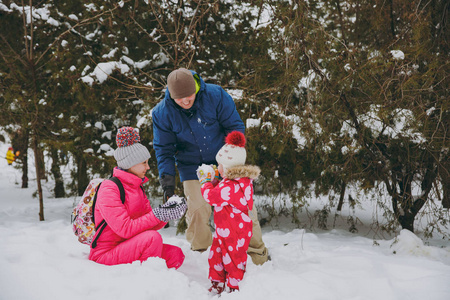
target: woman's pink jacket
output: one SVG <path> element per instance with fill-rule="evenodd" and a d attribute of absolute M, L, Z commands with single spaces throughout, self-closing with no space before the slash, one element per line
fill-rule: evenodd
<path fill-rule="evenodd" d="M 113 172 L 113 176 L 119 178 L 124 187 L 125 193 L 125 203 L 122 204 L 118 187 L 115 183 L 109 180 L 103 181 L 98 192 L 97 201 L 94 212 L 96 227 L 104 218 L 108 224 L 99 237 L 96 248 L 91 248 L 89 259 L 96 261 L 98 257 L 114 248 L 125 241 L 147 230 L 158 230 L 165 226 L 166 222 L 163 222 L 156 218 L 152 211 L 149 201 L 141 187 L 142 184 L 148 181 L 147 177 L 144 180 L 128 172 L 115 168 Z M 111 257 L 111 261 L 104 264 L 116 264 L 120 259 Z M 129 244 L 131 248 L 134 244 Z M 129 249 L 131 252 L 135 249 Z"/>

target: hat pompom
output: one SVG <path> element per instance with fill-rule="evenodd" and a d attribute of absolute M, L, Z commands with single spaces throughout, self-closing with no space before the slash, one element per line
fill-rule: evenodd
<path fill-rule="evenodd" d="M 116 143 L 118 147 L 127 147 L 140 142 L 140 138 L 139 134 L 134 128 L 130 127 L 123 127 L 118 130 L 118 132 L 116 138 Z"/>
<path fill-rule="evenodd" d="M 236 166 L 245 165 L 246 157 L 246 152 L 245 147 L 246 141 L 245 137 L 243 133 L 239 131 L 232 131 L 227 135 L 225 139 L 225 143 L 219 151 L 216 156 L 216 161 L 220 164 L 222 164 L 225 169 Z"/>
<path fill-rule="evenodd" d="M 225 140 L 226 144 L 235 145 L 233 146 L 241 147 L 245 147 L 245 143 L 246 143 L 245 137 L 243 133 L 238 131 L 233 131 L 227 135 Z"/>

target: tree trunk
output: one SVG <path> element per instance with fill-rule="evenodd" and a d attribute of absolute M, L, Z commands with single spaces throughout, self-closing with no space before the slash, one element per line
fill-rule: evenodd
<path fill-rule="evenodd" d="M 414 223 L 415 217 L 417 213 L 412 210 L 412 205 L 406 203 L 412 199 L 406 199 L 405 194 L 399 195 L 395 191 L 393 195 L 391 191 L 392 203 L 392 207 L 396 218 L 399 223 L 403 229 L 407 229 L 414 233 Z"/>
<path fill-rule="evenodd" d="M 412 213 L 408 213 L 406 214 L 398 217 L 398 220 L 402 228 L 402 229 L 406 229 L 412 232 L 414 232 L 414 225 L 415 215 L 412 214 Z"/>
<path fill-rule="evenodd" d="M 397 182 L 401 193 L 392 196 L 395 214 L 399 222 L 403 229 L 407 229 L 414 233 L 414 221 L 416 216 L 423 207 L 428 199 L 429 194 L 432 188 L 432 184 L 435 180 L 437 176 L 437 166 L 433 164 L 432 160 L 428 161 L 426 166 L 427 168 L 422 180 L 421 186 L 422 191 L 421 196 L 415 199 L 412 195 L 411 179 L 406 176 Z M 395 205 L 400 205 L 400 209 L 395 209 Z"/>
<path fill-rule="evenodd" d="M 78 175 L 78 188 L 77 186 L 78 191 L 78 195 L 81 196 L 83 195 L 84 191 L 87 186 L 89 182 L 89 179 L 87 175 L 87 167 L 86 162 L 82 155 L 80 157 L 79 155 L 77 175 Z"/>
<path fill-rule="evenodd" d="M 447 157 L 443 160 L 443 164 L 439 164 L 438 172 L 441 180 L 440 181 L 442 185 L 442 190 L 443 194 L 442 201 L 442 206 L 445 208 L 449 209 L 450 207 L 450 163 L 448 159 L 448 157 Z"/>
<path fill-rule="evenodd" d="M 40 176 L 39 177 L 42 181 L 43 179 L 47 180 L 47 177 L 45 169 L 45 163 L 43 151 L 40 150 L 39 146 L 37 147 L 38 151 L 39 157 L 35 157 L 35 161 L 36 165 L 39 165 Z"/>
<path fill-rule="evenodd" d="M 41 221 L 45 221 L 44 214 L 44 210 L 43 195 L 41 183 L 41 175 L 43 172 L 41 169 L 41 164 L 37 162 L 37 158 L 35 163 L 36 169 L 36 176 L 38 192 L 39 200 L 39 220 Z M 35 157 L 35 158 L 40 157 L 41 153 L 40 152 L 38 138 L 36 133 L 34 133 L 33 142 L 33 149 Z"/>
<path fill-rule="evenodd" d="M 345 193 L 346 188 L 346 184 L 345 182 L 343 183 L 342 184 L 340 195 L 339 202 L 337 207 L 337 211 L 341 211 L 342 209 Z"/>
<path fill-rule="evenodd" d="M 347 41 L 345 27 L 345 23 L 340 4 L 340 1 L 335 1 L 335 5 L 337 9 L 339 22 L 340 27 L 341 31 L 342 38 L 345 44 L 347 45 Z"/>
<path fill-rule="evenodd" d="M 449 209 L 450 207 L 450 183 L 448 182 L 443 182 L 443 194 L 442 203 L 443 207 Z"/>
<path fill-rule="evenodd" d="M 11 138 L 12 146 L 15 152 L 19 152 L 18 158 L 22 163 L 22 188 L 28 188 L 28 160 L 29 138 L 29 130 L 22 128 L 17 130 Z"/>
<path fill-rule="evenodd" d="M 392 38 L 394 39 L 396 38 L 395 25 L 394 15 L 393 0 L 391 0 L 389 1 L 390 19 L 390 23 Z"/>
<path fill-rule="evenodd" d="M 51 151 L 52 162 L 51 171 L 55 180 L 55 184 L 54 191 L 55 198 L 61 198 L 65 196 L 65 192 L 64 183 L 62 175 L 60 171 L 60 163 L 58 152 L 58 150 L 52 147 L 50 151 Z"/>
<path fill-rule="evenodd" d="M 28 147 L 27 147 L 25 152 L 22 155 L 22 163 L 23 161 L 22 168 L 22 188 L 28 188 L 28 154 L 27 156 Z"/>

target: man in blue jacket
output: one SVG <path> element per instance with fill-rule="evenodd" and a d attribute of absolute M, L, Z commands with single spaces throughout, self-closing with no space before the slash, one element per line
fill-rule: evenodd
<path fill-rule="evenodd" d="M 236 130 L 244 133 L 245 127 L 236 109 L 233 99 L 224 89 L 217 85 L 205 83 L 197 73 L 181 68 L 170 73 L 168 77 L 168 88 L 165 93 L 165 97 L 152 111 L 154 140 L 153 145 L 156 155 L 161 185 L 164 191 L 165 200 L 175 193 L 175 165 L 178 170 L 188 205 L 186 216 L 187 225 L 186 236 L 191 245 L 191 249 L 197 251 L 205 251 L 212 243 L 212 235 L 209 223 L 212 210 L 210 205 L 203 199 L 196 171 L 201 164 L 217 164 L 215 157 L 217 153 L 224 144 L 225 136 L 230 132 Z M 250 213 L 253 223 L 253 235 L 248 252 L 255 264 L 262 264 L 268 260 L 268 252 L 262 240 L 261 228 L 257 218 L 257 213 L 255 208 Z"/>

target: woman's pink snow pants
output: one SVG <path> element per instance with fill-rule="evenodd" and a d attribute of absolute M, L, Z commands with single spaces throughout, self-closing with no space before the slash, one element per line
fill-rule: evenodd
<path fill-rule="evenodd" d="M 149 230 L 141 233 L 119 244 L 118 245 L 102 255 L 95 261 L 98 263 L 108 265 L 113 265 L 131 263 L 137 260 L 141 261 L 141 262 L 146 260 L 150 257 L 159 257 L 164 259 L 168 268 L 173 268 L 178 269 L 182 264 L 185 257 L 182 251 L 179 247 L 167 244 L 163 244 L 161 235 L 157 231 Z"/>

